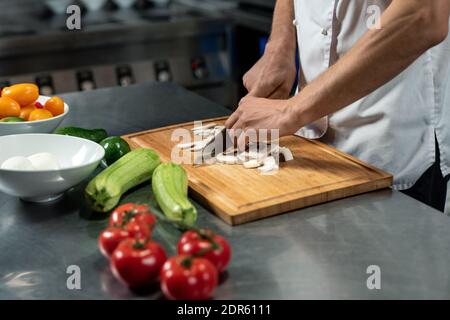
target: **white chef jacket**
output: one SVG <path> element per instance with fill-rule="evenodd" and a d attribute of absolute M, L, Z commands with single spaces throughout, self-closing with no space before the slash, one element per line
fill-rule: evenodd
<path fill-rule="evenodd" d="M 435 161 L 435 135 L 440 146 L 441 169 L 444 176 L 450 175 L 450 132 L 448 123 L 450 122 L 450 36 L 444 42 L 429 50 L 398 76 L 371 94 L 335 113 L 301 129 L 297 134 L 309 138 L 319 138 L 335 147 L 394 175 L 394 189 L 403 190 L 411 187 L 418 179 Z M 297 30 L 300 64 L 300 86 L 310 83 L 348 51 L 368 29 L 367 20 L 371 13 L 367 13 L 368 6 L 377 5 L 383 12 L 390 4 L 391 0 L 293 0 L 295 7 L 295 23 Z"/>

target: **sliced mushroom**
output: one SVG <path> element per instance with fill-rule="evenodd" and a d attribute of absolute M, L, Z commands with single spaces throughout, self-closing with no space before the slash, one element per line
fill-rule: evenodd
<path fill-rule="evenodd" d="M 265 157 L 263 164 L 263 166 L 258 168 L 258 171 L 263 174 L 269 174 L 279 169 L 278 165 L 274 157 L 270 156 L 266 158 Z"/>
<path fill-rule="evenodd" d="M 192 148 L 195 144 L 195 142 L 190 142 L 188 143 L 182 143 L 177 145 L 177 148 L 182 149 L 188 149 Z"/>
<path fill-rule="evenodd" d="M 247 161 L 243 163 L 243 166 L 248 169 L 252 169 L 260 167 L 262 165 L 262 161 L 260 161 L 256 159 L 252 159 L 252 160 Z"/>
<path fill-rule="evenodd" d="M 221 132 L 226 129 L 225 126 L 215 126 L 213 130 L 214 130 L 216 134 Z"/>
<path fill-rule="evenodd" d="M 294 160 L 293 154 L 292 153 L 290 149 L 285 147 L 280 147 L 282 148 L 279 148 L 280 161 L 282 162 L 286 162 Z"/>
<path fill-rule="evenodd" d="M 226 155 L 232 155 L 236 156 L 238 155 L 238 151 L 237 149 L 232 147 L 233 148 L 230 148 L 224 151 L 223 154 Z"/>
<path fill-rule="evenodd" d="M 188 149 L 191 151 L 200 151 L 204 149 L 213 141 L 214 141 L 215 136 L 210 136 L 205 139 L 200 141 L 194 142 L 194 143 L 191 148 Z"/>
<path fill-rule="evenodd" d="M 237 156 L 231 155 L 226 155 L 222 153 L 221 153 L 217 155 L 216 158 L 219 163 L 228 164 L 236 164 L 238 163 L 238 159 Z"/>
<path fill-rule="evenodd" d="M 207 137 L 215 134 L 215 130 L 213 129 L 207 129 L 203 130 L 198 130 L 193 132 L 194 134 L 195 135 L 205 137 Z"/>
<path fill-rule="evenodd" d="M 194 127 L 190 130 L 194 131 L 205 130 L 210 129 L 215 127 L 216 125 L 215 123 L 211 123 L 209 124 L 202 125 L 200 126 Z"/>

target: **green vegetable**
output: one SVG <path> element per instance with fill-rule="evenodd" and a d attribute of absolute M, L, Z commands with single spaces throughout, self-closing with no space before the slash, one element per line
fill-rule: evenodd
<path fill-rule="evenodd" d="M 82 138 L 93 141 L 99 143 L 103 140 L 107 138 L 108 136 L 107 132 L 103 129 L 87 129 L 75 127 L 62 127 L 57 129 L 54 133 L 56 134 L 72 136 Z"/>
<path fill-rule="evenodd" d="M 188 199 L 188 179 L 185 170 L 179 165 L 171 163 L 164 163 L 157 167 L 153 173 L 152 182 L 152 187 L 156 200 L 164 213 L 171 221 L 180 222 L 189 226 L 194 225 L 197 219 L 197 213 L 196 209 Z"/>
<path fill-rule="evenodd" d="M 21 118 L 17 117 L 7 117 L 2 119 L 1 118 L 0 122 L 23 122 L 25 121 Z"/>
<path fill-rule="evenodd" d="M 126 141 L 119 137 L 113 136 L 105 139 L 100 142 L 100 146 L 101 144 L 105 150 L 105 156 L 101 163 L 103 168 L 105 168 L 111 165 L 126 154 L 131 151 L 130 147 Z"/>
<path fill-rule="evenodd" d="M 122 195 L 130 189 L 151 179 L 154 170 L 160 163 L 159 155 L 154 150 L 142 148 L 129 152 L 93 179 L 88 185 L 85 191 L 86 198 L 89 204 L 94 211 L 101 212 L 107 212 L 114 208 L 119 202 Z"/>

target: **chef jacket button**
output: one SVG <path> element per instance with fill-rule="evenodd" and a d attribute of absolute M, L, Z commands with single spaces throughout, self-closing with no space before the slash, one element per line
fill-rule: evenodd
<path fill-rule="evenodd" d="M 297 21 L 295 18 L 292 22 L 294 26 L 297 26 Z"/>
<path fill-rule="evenodd" d="M 322 33 L 321 31 L 322 35 L 327 36 L 328 34 L 328 30 L 326 29 L 322 29 Z"/>

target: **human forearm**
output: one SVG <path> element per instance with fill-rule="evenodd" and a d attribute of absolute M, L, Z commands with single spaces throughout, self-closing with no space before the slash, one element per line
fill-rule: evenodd
<path fill-rule="evenodd" d="M 431 1 L 409 0 L 395 0 L 384 13 L 381 20 L 381 30 L 369 30 L 354 46 L 349 52 L 317 79 L 304 88 L 297 96 L 288 100 L 289 108 L 295 112 L 297 126 L 303 126 L 321 117 L 334 112 L 348 105 L 369 94 L 398 75 L 427 50 L 444 39 L 447 31 L 450 6 L 450 0 L 435 0 Z"/>
<path fill-rule="evenodd" d="M 295 29 L 292 23 L 294 15 L 293 0 L 278 0 L 276 4 L 273 20 L 272 32 L 264 54 L 250 70 L 243 76 L 243 83 L 247 90 L 250 96 L 275 99 L 288 99 L 296 76 L 295 55 L 296 46 L 295 33 Z"/>
<path fill-rule="evenodd" d="M 295 51 L 296 46 L 295 29 L 292 22 L 294 18 L 294 7 L 293 0 L 277 0 L 274 12 L 272 25 L 272 29 L 268 45 L 268 49 L 277 48 L 275 49 L 283 48 L 287 51 Z"/>

